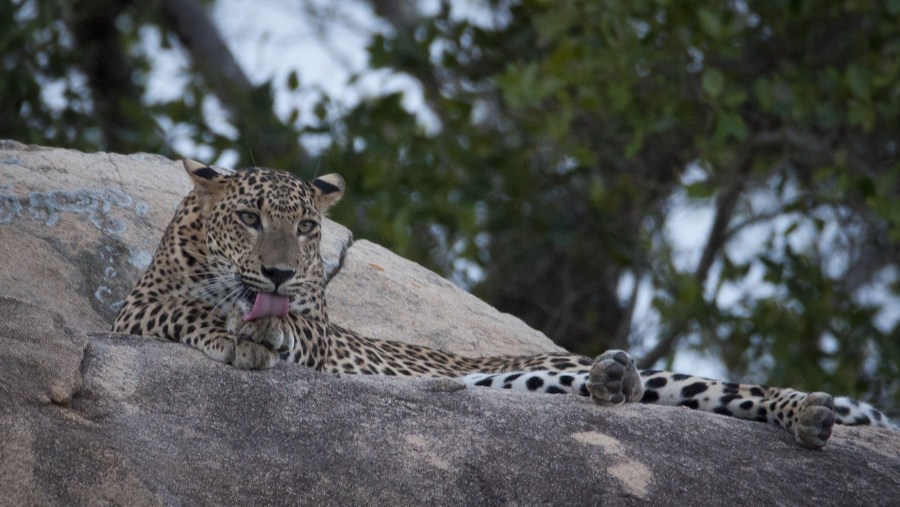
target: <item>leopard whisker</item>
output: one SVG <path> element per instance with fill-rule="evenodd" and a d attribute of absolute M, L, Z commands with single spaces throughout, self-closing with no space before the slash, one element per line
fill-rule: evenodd
<path fill-rule="evenodd" d="M 212 310 L 214 313 L 218 311 L 222 314 L 227 314 L 234 306 L 246 290 L 244 287 L 238 286 L 213 306 Z"/>

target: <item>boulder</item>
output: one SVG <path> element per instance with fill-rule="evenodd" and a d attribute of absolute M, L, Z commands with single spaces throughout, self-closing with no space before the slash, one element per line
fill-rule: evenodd
<path fill-rule="evenodd" d="M 866 427 L 837 427 L 827 446 L 814 452 L 797 446 L 789 433 L 767 425 L 677 408 L 642 405 L 602 408 L 581 397 L 469 389 L 451 380 L 423 380 L 329 375 L 287 364 L 265 371 L 244 371 L 213 362 L 196 350 L 166 341 L 107 333 L 117 306 L 148 260 L 173 209 L 189 184 L 176 162 L 152 155 L 89 154 L 0 143 L 0 398 L 0 504 L 18 505 L 405 504 L 658 504 L 895 505 L 900 485 L 900 432 Z M 345 228 L 328 224 L 329 302 L 335 321 L 375 336 L 407 340 L 468 354 L 522 353 L 556 349 L 542 335 L 484 305 L 439 277 L 368 242 L 353 240 Z"/>

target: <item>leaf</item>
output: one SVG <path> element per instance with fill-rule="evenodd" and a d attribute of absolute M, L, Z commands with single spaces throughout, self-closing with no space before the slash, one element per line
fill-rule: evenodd
<path fill-rule="evenodd" d="M 713 68 L 709 68 L 704 71 L 701 78 L 701 87 L 710 97 L 717 98 L 722 92 L 724 87 L 725 81 L 724 75 L 717 69 Z"/>
<path fill-rule="evenodd" d="M 900 0 L 887 0 L 885 3 L 887 11 L 890 15 L 895 17 L 900 16 Z"/>
<path fill-rule="evenodd" d="M 726 112 L 719 115 L 716 128 L 715 137 L 717 141 L 721 142 L 733 138 L 739 141 L 745 140 L 747 136 L 747 128 L 742 118 L 738 113 L 732 112 Z"/>
<path fill-rule="evenodd" d="M 292 91 L 296 91 L 299 86 L 299 79 L 297 71 L 293 70 L 288 74 L 287 83 L 288 90 Z"/>
<path fill-rule="evenodd" d="M 866 99 L 870 97 L 871 72 L 864 68 L 856 64 L 851 64 L 847 67 L 845 75 L 847 84 L 852 94 L 860 99 Z"/>
<path fill-rule="evenodd" d="M 630 160 L 634 158 L 640 151 L 643 147 L 645 137 L 642 131 L 636 131 L 631 140 L 626 146 L 625 151 L 625 155 L 626 159 Z"/>
<path fill-rule="evenodd" d="M 720 38 L 722 31 L 722 23 L 718 13 L 704 8 L 700 8 L 697 12 L 697 14 L 702 30 L 707 34 L 716 39 Z"/>

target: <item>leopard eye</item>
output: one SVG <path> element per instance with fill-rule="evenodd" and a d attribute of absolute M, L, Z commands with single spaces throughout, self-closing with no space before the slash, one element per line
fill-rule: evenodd
<path fill-rule="evenodd" d="M 239 220 L 247 226 L 257 229 L 260 227 L 260 220 L 259 215 L 253 212 L 247 211 L 238 211 L 237 214 Z"/>
<path fill-rule="evenodd" d="M 302 220 L 298 225 L 298 235 L 304 235 L 309 233 L 315 229 L 318 224 L 313 220 Z"/>

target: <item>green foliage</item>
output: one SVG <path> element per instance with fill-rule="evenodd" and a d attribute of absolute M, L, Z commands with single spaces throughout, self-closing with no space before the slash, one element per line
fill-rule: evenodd
<path fill-rule="evenodd" d="M 568 348 L 594 354 L 611 347 L 631 347 L 650 363 L 671 360 L 687 346 L 715 356 L 736 379 L 866 396 L 884 407 L 900 407 L 900 335 L 896 319 L 879 315 L 900 297 L 900 145 L 900 5 L 897 1 L 688 3 L 641 0 L 490 0 L 497 26 L 486 27 L 455 15 L 448 4 L 410 29 L 373 36 L 369 49 L 371 68 L 407 74 L 420 83 L 427 110 L 423 118 L 405 109 L 399 93 L 374 96 L 345 111 L 325 96 L 308 119 L 293 111 L 286 125 L 272 120 L 272 98 L 269 83 L 245 93 L 206 75 L 201 61 L 186 69 L 183 96 L 156 103 L 147 102 L 145 77 L 150 57 L 139 43 L 141 29 L 159 30 L 165 48 L 174 36 L 155 6 L 112 1 L 113 46 L 126 57 L 130 79 L 109 114 L 86 66 L 89 46 L 76 36 L 79 16 L 97 9 L 65 9 L 66 2 L 20 1 L 0 13 L 0 45 L 5 73 L 0 88 L 0 136 L 85 149 L 172 151 L 157 125 L 174 125 L 212 160 L 228 148 L 263 165 L 298 167 L 295 151 L 278 152 L 303 135 L 330 136 L 316 168 L 342 172 L 349 185 L 345 202 L 332 213 L 361 237 L 370 238 L 458 280 L 491 303 L 522 318 Z M 236 133 L 227 135 L 206 123 L 204 102 L 242 95 L 228 106 Z M 675 236 L 696 225 L 706 237 L 699 259 L 684 259 Z M 712 226 L 688 223 L 669 228 L 672 210 L 692 207 L 712 210 Z M 651 295 L 650 324 L 632 321 L 639 293 L 622 294 L 626 280 Z M 304 88 L 301 69 L 288 74 L 283 87 L 294 93 Z M 49 105 L 41 98 L 51 84 L 61 91 L 63 105 Z"/>
<path fill-rule="evenodd" d="M 64 145 L 84 150 L 138 151 L 157 152 L 174 158 L 180 155 L 168 136 L 175 136 L 211 161 L 227 150 L 235 150 L 248 160 L 273 166 L 295 167 L 306 159 L 297 142 L 297 132 L 275 118 L 270 82 L 247 89 L 202 71 L 204 62 L 197 62 L 177 77 L 183 79 L 183 92 L 172 98 L 148 100 L 147 79 L 155 53 L 178 46 L 178 38 L 158 5 L 105 0 L 49 1 L 11 0 L 8 8 L 0 8 L 0 46 L 4 75 L 0 88 L 0 137 L 42 144 Z M 212 102 L 225 108 L 237 136 L 207 120 L 206 108 Z M 160 47 L 147 47 L 143 30 L 160 34 Z M 295 73 L 288 79 L 288 87 L 300 86 Z"/>
<path fill-rule="evenodd" d="M 0 137 L 17 139 L 26 142 L 64 145 L 84 149 L 93 148 L 100 134 L 91 122 L 89 99 L 86 89 L 77 82 L 79 77 L 68 72 L 76 63 L 79 55 L 72 47 L 70 38 L 55 12 L 57 6 L 41 2 L 33 3 L 11 2 L 0 10 L 0 54 L 2 54 L 3 76 L 0 85 Z M 51 87 L 64 103 L 62 107 L 52 107 L 42 97 L 42 93 Z"/>

